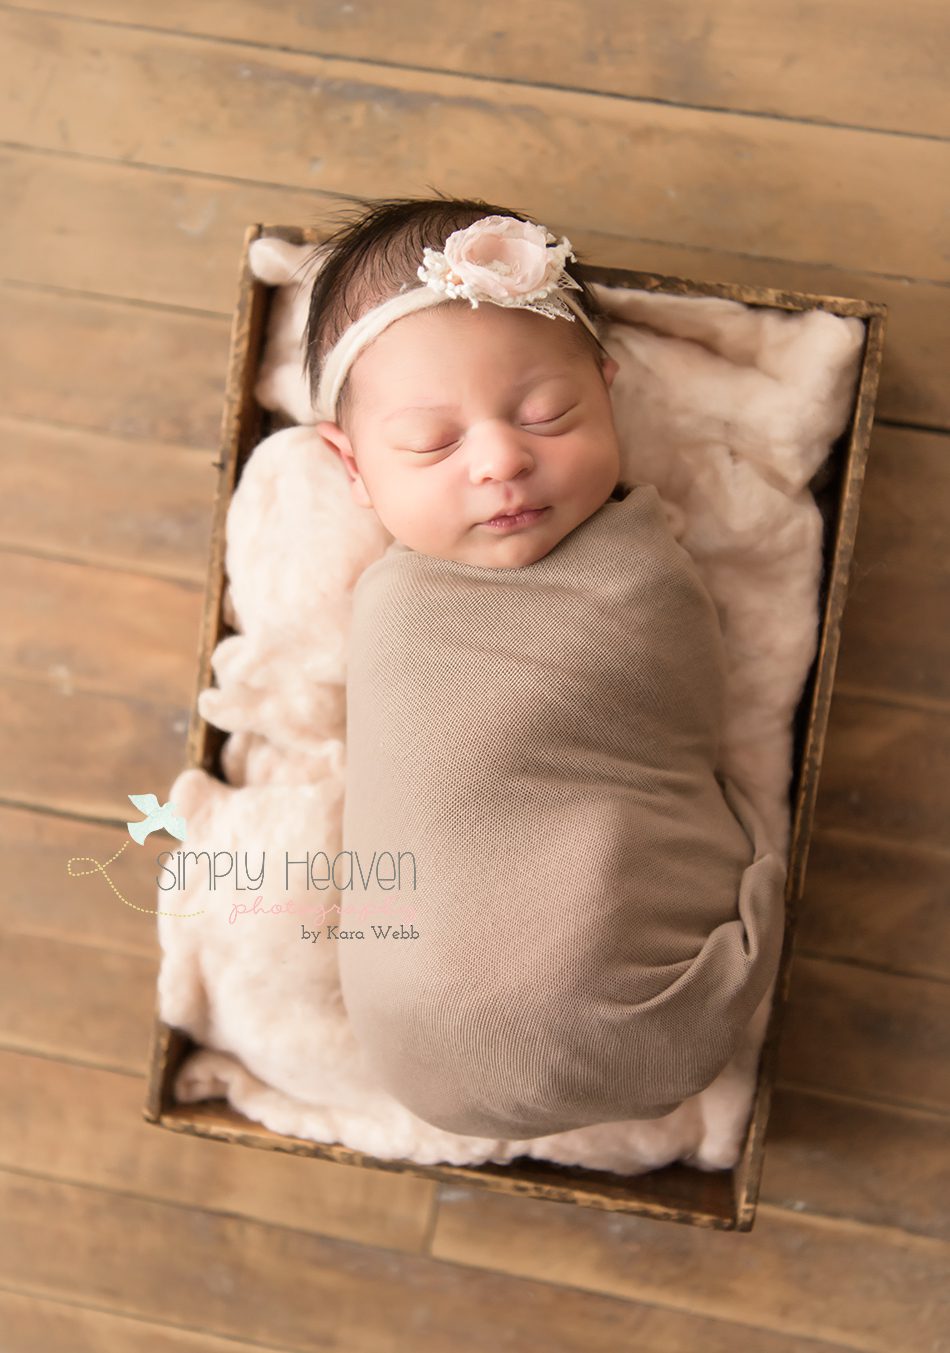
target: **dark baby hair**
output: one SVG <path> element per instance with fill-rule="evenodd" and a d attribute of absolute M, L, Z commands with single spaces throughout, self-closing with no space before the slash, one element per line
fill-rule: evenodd
<path fill-rule="evenodd" d="M 421 285 L 417 273 L 426 246 L 441 249 L 448 234 L 467 227 L 487 215 L 507 216 L 539 224 L 527 215 L 474 198 L 462 198 L 441 194 L 432 198 L 355 199 L 356 205 L 346 207 L 336 214 L 337 228 L 317 245 L 307 261 L 307 268 L 322 259 L 313 285 L 305 334 L 304 370 L 314 400 L 319 383 L 322 362 L 345 330 L 366 312 L 398 292 L 405 283 Z M 593 321 L 606 318 L 590 288 L 578 274 L 576 264 L 567 259 L 566 270 L 581 286 L 570 294 Z M 582 322 L 575 322 L 577 342 L 599 360 L 607 351 Z M 337 421 L 341 420 L 347 407 L 350 386 L 348 377 L 338 399 Z"/>

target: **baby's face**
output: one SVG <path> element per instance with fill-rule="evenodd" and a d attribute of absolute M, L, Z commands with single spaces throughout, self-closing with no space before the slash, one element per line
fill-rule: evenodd
<path fill-rule="evenodd" d="M 538 560 L 607 501 L 620 476 L 620 458 L 608 387 L 619 368 L 609 357 L 601 368 L 594 354 L 580 347 L 569 322 L 516 308 L 446 303 L 398 319 L 362 350 L 350 369 L 352 408 L 345 431 L 337 423 L 321 422 L 317 429 L 344 460 L 356 501 L 373 509 L 396 540 L 421 553 L 485 567 L 520 567 Z M 529 515 L 499 522 L 497 518 L 531 508 Z"/>

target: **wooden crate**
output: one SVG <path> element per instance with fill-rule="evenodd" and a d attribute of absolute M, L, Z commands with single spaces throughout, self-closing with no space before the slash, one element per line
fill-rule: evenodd
<path fill-rule="evenodd" d="M 793 816 L 786 895 L 785 935 L 771 1014 L 759 1061 L 756 1089 L 742 1154 L 734 1170 L 707 1172 L 680 1164 L 629 1177 L 521 1157 L 507 1165 L 452 1166 L 381 1160 L 345 1147 L 281 1136 L 243 1117 L 220 1098 L 188 1105 L 173 1103 L 171 1088 L 177 1070 L 194 1045 L 187 1035 L 156 1018 L 152 1039 L 145 1119 L 166 1129 L 352 1165 L 399 1171 L 438 1180 L 724 1230 L 750 1231 L 755 1215 L 778 1042 L 788 990 L 792 944 L 804 879 L 882 354 L 887 307 L 881 303 L 728 284 L 713 284 L 622 269 L 585 266 L 582 273 L 594 283 L 689 296 L 714 296 L 786 311 L 824 310 L 861 319 L 866 329 L 862 365 L 849 424 L 811 484 L 824 521 L 823 568 L 820 590 L 820 640 L 795 717 L 793 774 L 790 791 Z M 196 694 L 212 684 L 211 657 L 216 644 L 230 631 L 222 617 L 226 513 L 245 459 L 261 439 L 285 424 L 257 406 L 253 391 L 274 289 L 254 279 L 248 265 L 250 241 L 266 234 L 298 244 L 320 241 L 319 230 L 256 225 L 246 231 L 231 343 L 206 593 L 200 640 Z M 218 755 L 226 735 L 199 717 L 196 698 L 188 734 L 187 764 L 222 779 Z"/>

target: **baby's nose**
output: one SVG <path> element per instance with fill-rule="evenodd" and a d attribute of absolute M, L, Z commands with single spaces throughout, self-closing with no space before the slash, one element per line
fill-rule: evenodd
<path fill-rule="evenodd" d="M 501 420 L 495 420 L 478 429 L 478 435 L 470 440 L 471 474 L 472 480 L 477 483 L 489 480 L 505 480 L 514 477 L 534 465 L 534 457 L 523 430 Z"/>

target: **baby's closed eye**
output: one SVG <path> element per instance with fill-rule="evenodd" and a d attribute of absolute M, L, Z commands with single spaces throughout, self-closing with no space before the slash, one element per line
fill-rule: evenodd
<path fill-rule="evenodd" d="M 533 416 L 524 420 L 524 426 L 533 427 L 558 422 L 578 406 L 572 405 L 569 407 L 551 415 L 547 415 L 535 417 Z"/>
<path fill-rule="evenodd" d="M 558 424 L 579 406 L 574 404 L 565 409 L 550 413 L 538 409 L 536 417 L 532 411 L 531 417 L 522 420 L 521 425 L 529 430 L 534 428 L 552 426 Z M 429 444 L 419 444 L 407 445 L 401 449 L 420 455 L 433 455 L 437 453 L 447 451 L 460 444 L 462 437 L 457 437 L 440 440 L 434 446 L 429 439 Z"/>

